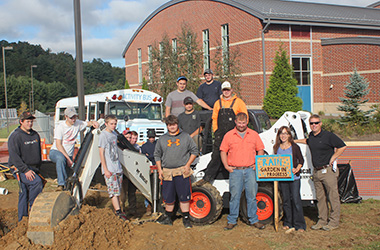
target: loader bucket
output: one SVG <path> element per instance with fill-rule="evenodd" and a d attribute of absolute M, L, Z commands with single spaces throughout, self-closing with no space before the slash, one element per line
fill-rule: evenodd
<path fill-rule="evenodd" d="M 74 215 L 79 213 L 79 210 L 74 199 L 69 192 L 43 192 L 35 200 L 31 210 L 28 225 L 27 237 L 35 244 L 48 245 L 52 245 L 54 242 L 54 233 L 53 228 L 69 215 Z"/>

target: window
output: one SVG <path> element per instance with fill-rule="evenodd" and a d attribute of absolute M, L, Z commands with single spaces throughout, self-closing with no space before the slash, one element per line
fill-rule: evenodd
<path fill-rule="evenodd" d="M 292 63 L 294 71 L 295 78 L 297 79 L 298 83 L 298 85 L 310 85 L 310 57 L 292 57 Z"/>
<path fill-rule="evenodd" d="M 175 53 L 177 52 L 177 39 L 175 38 L 173 39 L 172 40 L 172 52 Z"/>
<path fill-rule="evenodd" d="M 228 70 L 228 66 L 229 48 L 229 29 L 228 24 L 224 24 L 223 26 L 222 24 L 222 53 L 223 59 L 224 71 L 226 71 Z"/>
<path fill-rule="evenodd" d="M 149 79 L 151 83 L 153 80 L 153 67 L 152 52 L 152 47 L 150 44 L 148 47 L 148 56 L 149 72 Z"/>
<path fill-rule="evenodd" d="M 208 30 L 203 30 L 203 43 L 204 61 L 204 70 L 209 69 L 210 67 L 210 52 L 209 35 L 209 30 L 207 29 Z"/>
<path fill-rule="evenodd" d="M 291 26 L 291 36 L 295 38 L 310 38 L 310 27 L 308 26 Z"/>
<path fill-rule="evenodd" d="M 142 55 L 141 48 L 139 48 L 138 51 L 138 80 L 139 84 L 142 84 Z"/>

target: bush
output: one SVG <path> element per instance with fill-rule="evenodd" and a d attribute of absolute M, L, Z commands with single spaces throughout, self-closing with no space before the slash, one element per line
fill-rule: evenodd
<path fill-rule="evenodd" d="M 296 112 L 302 109 L 302 105 L 303 103 L 301 98 L 296 96 L 298 92 L 297 84 L 297 80 L 293 76 L 293 68 L 289 63 L 289 59 L 285 50 L 284 51 L 281 44 L 279 51 L 276 51 L 276 55 L 274 60 L 275 66 L 271 76 L 269 80 L 270 84 L 266 94 L 264 98 L 264 103 L 263 108 L 268 114 L 272 118 L 278 118 L 282 116 L 286 111 L 291 111 Z"/>

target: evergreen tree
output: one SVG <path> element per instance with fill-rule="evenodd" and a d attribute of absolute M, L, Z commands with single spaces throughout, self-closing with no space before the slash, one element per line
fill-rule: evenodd
<path fill-rule="evenodd" d="M 341 111 L 345 112 L 345 114 L 340 120 L 341 123 L 352 123 L 361 125 L 369 122 L 370 115 L 375 109 L 371 109 L 367 111 L 360 110 L 360 106 L 369 101 L 363 98 L 369 93 L 368 85 L 369 87 L 369 82 L 356 71 L 356 68 L 353 73 L 350 77 L 350 80 L 345 86 L 346 89 L 344 91 L 346 98 L 339 97 L 343 104 L 344 105 L 339 105 L 337 109 Z"/>
<path fill-rule="evenodd" d="M 144 90 L 149 90 L 148 82 L 147 81 L 145 77 L 143 77 L 142 83 L 142 87 L 140 87 Z"/>
<path fill-rule="evenodd" d="M 289 111 L 297 112 L 302 109 L 302 98 L 295 96 L 298 92 L 297 84 L 297 80 L 293 76 L 293 69 L 289 62 L 289 58 L 286 52 L 281 45 L 278 52 L 276 50 L 276 55 L 274 60 L 275 66 L 271 76 L 269 80 L 270 85 L 264 98 L 264 104 L 263 109 L 267 112 L 270 117 L 274 118 L 278 118 L 282 116 L 284 112 Z"/>
<path fill-rule="evenodd" d="M 125 80 L 124 90 L 125 89 L 130 89 L 129 82 L 128 84 L 128 80 Z"/>

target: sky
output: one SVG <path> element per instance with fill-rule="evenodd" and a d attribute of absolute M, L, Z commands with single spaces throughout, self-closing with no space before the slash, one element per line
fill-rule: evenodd
<path fill-rule="evenodd" d="M 113 66 L 124 67 L 124 60 L 122 56 L 122 52 L 132 36 L 139 26 L 151 13 L 169 0 L 142 0 L 138 1 L 124 0 L 80 0 L 81 10 L 83 61 L 90 61 L 94 58 L 100 58 L 104 61 L 110 62 Z M 52 53 L 67 52 L 71 54 L 75 57 L 75 46 L 74 13 L 73 0 L 0 0 L 0 40 L 5 40 L 9 42 L 16 42 L 21 41 L 36 45 L 40 45 L 45 50 L 50 49 Z M 300 0 L 304 2 L 327 3 L 332 4 L 345 5 L 365 7 L 379 0 Z"/>

